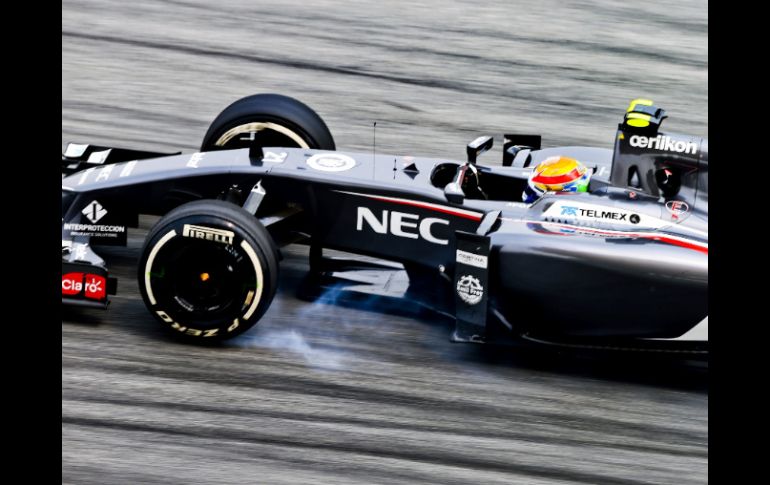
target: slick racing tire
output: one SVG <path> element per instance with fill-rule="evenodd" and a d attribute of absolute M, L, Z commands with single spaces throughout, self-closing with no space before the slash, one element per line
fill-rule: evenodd
<path fill-rule="evenodd" d="M 309 149 L 336 150 L 335 143 L 329 129 L 319 115 L 306 105 L 295 99 L 286 96 L 274 94 L 259 94 L 240 99 L 233 103 L 217 116 L 210 126 L 203 140 L 201 151 L 273 146 L 278 147 L 293 147 Z"/>
<path fill-rule="evenodd" d="M 206 200 L 193 202 L 180 206 L 163 217 L 148 234 L 138 266 L 138 278 L 141 294 L 149 310 L 159 322 L 174 334 L 186 340 L 215 341 L 231 338 L 249 329 L 261 318 L 275 295 L 278 273 L 278 254 L 270 235 L 257 219 L 238 206 L 223 201 Z"/>

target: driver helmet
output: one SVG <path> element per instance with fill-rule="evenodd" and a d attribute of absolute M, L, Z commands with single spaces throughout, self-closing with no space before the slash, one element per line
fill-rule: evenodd
<path fill-rule="evenodd" d="M 538 199 L 547 192 L 586 192 L 592 173 L 584 164 L 575 159 L 562 156 L 552 156 L 541 162 L 532 170 L 522 197 L 524 203 L 532 203 Z"/>

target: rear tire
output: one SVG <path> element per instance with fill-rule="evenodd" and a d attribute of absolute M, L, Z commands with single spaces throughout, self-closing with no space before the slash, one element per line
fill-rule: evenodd
<path fill-rule="evenodd" d="M 202 342 L 228 339 L 240 334 L 254 325 L 268 308 L 275 294 L 278 274 L 278 258 L 275 246 L 268 232 L 255 217 L 239 207 L 223 201 L 203 200 L 182 205 L 164 216 L 148 234 L 138 266 L 139 287 L 146 305 L 155 318 L 172 333 L 185 339 Z"/>
<path fill-rule="evenodd" d="M 212 123 L 203 140 L 201 151 L 244 148 L 255 146 L 293 147 L 311 149 L 336 150 L 335 144 L 329 129 L 319 115 L 305 104 L 293 98 L 275 94 L 258 94 L 238 100 L 222 111 Z"/>

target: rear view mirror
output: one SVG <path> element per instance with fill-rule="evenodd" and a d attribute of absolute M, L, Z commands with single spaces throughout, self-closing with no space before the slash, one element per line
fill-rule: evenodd
<path fill-rule="evenodd" d="M 480 155 L 492 148 L 493 144 L 493 137 L 489 136 L 483 136 L 476 139 L 467 145 L 467 149 L 468 163 L 475 164 L 478 157 Z"/>

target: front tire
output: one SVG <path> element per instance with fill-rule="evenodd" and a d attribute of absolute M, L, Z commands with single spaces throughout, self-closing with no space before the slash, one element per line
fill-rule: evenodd
<path fill-rule="evenodd" d="M 229 339 L 249 329 L 260 319 L 269 306 L 275 294 L 278 274 L 277 251 L 270 235 L 257 219 L 238 206 L 223 201 L 205 200 L 193 202 L 180 206 L 163 217 L 149 233 L 140 258 L 138 270 L 139 287 L 146 305 L 155 318 L 166 328 L 179 337 L 200 342 Z"/>
<path fill-rule="evenodd" d="M 237 100 L 220 113 L 212 123 L 203 140 L 201 151 L 273 146 L 278 147 L 292 147 L 310 149 L 335 150 L 335 143 L 329 129 L 319 115 L 305 104 L 293 98 L 275 94 L 259 94 Z"/>

